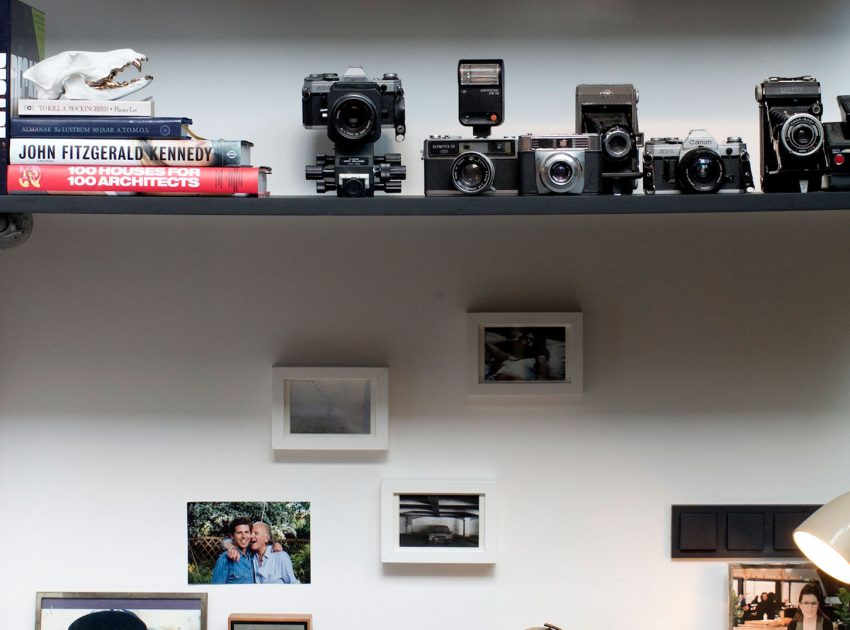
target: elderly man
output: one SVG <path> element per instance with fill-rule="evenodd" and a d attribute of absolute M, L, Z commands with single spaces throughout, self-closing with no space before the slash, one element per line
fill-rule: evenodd
<path fill-rule="evenodd" d="M 270 544 L 271 538 L 269 526 L 265 522 L 258 521 L 253 523 L 250 547 L 256 583 L 296 584 L 300 583 L 294 574 L 293 567 L 289 554 L 284 551 L 274 551 Z"/>
<path fill-rule="evenodd" d="M 251 528 L 251 519 L 244 517 L 232 520 L 229 529 L 233 546 L 229 551 L 224 551 L 219 557 L 213 570 L 211 584 L 251 584 L 255 582 L 254 565 L 249 548 L 252 539 Z"/>

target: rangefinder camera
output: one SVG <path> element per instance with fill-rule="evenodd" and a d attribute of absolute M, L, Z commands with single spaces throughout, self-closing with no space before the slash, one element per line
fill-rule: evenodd
<path fill-rule="evenodd" d="M 519 169 L 519 190 L 521 195 L 548 194 L 596 194 L 600 192 L 602 177 L 602 153 L 600 136 L 595 134 L 534 135 L 527 134 L 519 137 L 518 141 Z"/>
<path fill-rule="evenodd" d="M 432 136 L 424 142 L 423 156 L 425 172 L 425 195 L 432 196 L 472 195 L 490 194 L 495 195 L 518 195 L 518 183 L 517 142 L 515 138 L 489 139 L 482 138 L 464 139 L 459 136 Z"/>
<path fill-rule="evenodd" d="M 639 98 L 638 92 L 632 84 L 581 84 L 576 87 L 576 133 L 596 133 L 600 135 L 603 154 L 602 173 L 602 194 L 630 194 L 634 191 L 641 176 L 639 153 L 639 147 L 643 145 L 643 134 L 639 132 L 638 126 L 637 105 Z"/>
<path fill-rule="evenodd" d="M 764 192 L 804 192 L 820 190 L 823 176 L 826 170 L 826 158 L 824 150 L 824 131 L 821 121 L 822 107 L 820 85 L 813 76 L 790 78 L 771 77 L 757 86 L 755 95 L 759 106 L 760 138 L 762 157 L 761 185 Z"/>
<path fill-rule="evenodd" d="M 304 127 L 310 129 L 327 129 L 328 137 L 336 144 L 352 146 L 375 142 L 380 138 L 382 127 L 394 128 L 396 140 L 403 140 L 406 132 L 405 119 L 404 94 L 400 80 L 396 74 L 388 73 L 380 79 L 369 79 L 362 67 L 351 67 L 340 77 L 337 73 L 311 74 L 305 78 L 302 90 L 302 115 Z"/>
<path fill-rule="evenodd" d="M 827 168 L 826 185 L 830 190 L 850 190 L 850 121 L 848 121 L 848 111 L 850 111 L 850 95 L 837 96 L 842 122 L 824 123 L 826 153 L 828 164 Z"/>
<path fill-rule="evenodd" d="M 692 130 L 684 140 L 675 137 L 665 138 L 652 138 L 646 143 L 644 153 L 644 191 L 648 194 L 705 193 L 743 193 L 754 187 L 752 171 L 745 143 L 739 137 L 728 137 L 725 143 L 718 143 L 705 129 Z"/>

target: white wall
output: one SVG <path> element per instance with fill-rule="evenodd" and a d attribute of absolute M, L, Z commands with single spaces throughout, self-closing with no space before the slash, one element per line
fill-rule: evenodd
<path fill-rule="evenodd" d="M 850 366 L 850 213 L 825 212 L 681 216 L 361 218 L 36 216 L 36 230 L 25 246 L 0 253 L 0 511 L 7 535 L 0 578 L 2 629 L 32 628 L 36 591 L 186 591 L 185 504 L 188 500 L 301 499 L 313 502 L 313 585 L 297 587 L 209 587 L 209 630 L 223 630 L 230 612 L 312 612 L 318 628 L 523 628 L 550 620 L 573 630 L 625 625 L 663 630 L 724 630 L 726 621 L 726 564 L 670 561 L 671 503 L 817 503 L 848 489 L 847 455 Z M 579 80 L 633 80 L 642 90 L 641 114 L 648 135 L 684 133 L 692 119 L 718 133 L 756 137 L 752 84 L 769 74 L 812 72 L 825 84 L 827 115 L 836 118 L 833 96 L 841 91 L 847 10 L 840 2 L 812 3 L 799 25 L 791 2 L 685 5 L 669 18 L 661 2 L 490 4 L 496 16 L 457 21 L 458 3 L 402 4 L 186 3 L 99 7 L 115 29 L 91 19 L 95 2 L 47 3 L 49 50 L 132 45 L 156 59 L 154 93 L 161 113 L 193 114 L 200 133 L 247 136 L 274 171 L 275 192 L 309 192 L 300 179 L 309 144 L 297 114 L 300 80 L 307 71 L 339 70 L 355 55 L 375 73 L 398 70 L 408 91 L 411 126 L 405 159 L 417 166 L 420 137 L 451 128 L 455 114 L 453 67 L 460 55 L 503 53 L 508 64 L 510 133 L 572 120 L 572 89 Z M 278 364 L 390 366 L 390 449 L 384 457 L 276 457 L 270 449 L 271 365 Z M 379 485 L 386 478 L 439 479 L 495 478 L 501 491 L 499 560 L 492 568 L 382 566 L 379 543 Z M 464 392 L 465 318 L 469 310 L 582 310 L 585 315 L 585 394 L 569 400 L 467 396 Z M 269 96 L 241 120 L 222 114 L 254 100 L 233 90 L 260 91 L 259 78 L 269 80 Z M 693 51 L 716 56 L 692 76 L 684 61 Z M 733 115 L 698 87 L 722 84 Z M 341 39 L 346 22 L 365 31 L 346 52 Z M 194 18 L 209 36 L 182 44 Z M 806 64 L 796 52 L 831 51 Z M 616 47 L 600 39 L 608 28 L 620 38 Z M 480 35 L 463 45 L 458 37 L 469 28 Z M 545 63 L 547 58 L 566 58 L 563 71 Z"/>

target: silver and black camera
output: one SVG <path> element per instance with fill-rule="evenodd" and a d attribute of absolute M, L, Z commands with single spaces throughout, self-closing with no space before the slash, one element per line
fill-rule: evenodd
<path fill-rule="evenodd" d="M 458 136 L 433 136 L 425 140 L 423 154 L 425 173 L 425 194 L 430 196 L 475 195 L 487 193 L 497 195 L 516 195 L 518 180 L 517 143 L 515 138 L 490 139 L 484 138 L 464 139 Z"/>
<path fill-rule="evenodd" d="M 675 137 L 663 138 L 652 138 L 646 143 L 644 151 L 644 192 L 650 194 L 707 193 L 743 193 L 754 187 L 752 171 L 746 145 L 739 137 L 729 137 L 725 143 L 718 143 L 705 129 L 692 130 L 684 140 Z"/>
<path fill-rule="evenodd" d="M 521 195 L 548 194 L 597 194 L 601 191 L 602 177 L 602 157 L 601 140 L 599 134 L 571 134 L 542 136 L 527 134 L 519 137 L 518 145 L 519 163 L 519 190 Z"/>
<path fill-rule="evenodd" d="M 811 76 L 790 78 L 771 77 L 756 86 L 755 94 L 759 107 L 760 129 L 760 142 L 762 154 L 761 184 L 763 192 L 806 192 L 820 190 L 826 169 L 826 158 L 824 148 L 824 131 L 821 121 L 822 107 L 820 84 Z"/>
<path fill-rule="evenodd" d="M 600 135 L 602 150 L 602 194 L 630 194 L 637 188 L 637 181 L 641 177 L 639 147 L 643 145 L 643 135 L 638 128 L 637 104 L 640 96 L 632 84 L 581 84 L 576 87 L 576 133 L 596 133 Z"/>
<path fill-rule="evenodd" d="M 459 136 L 432 136 L 425 141 L 423 151 L 426 196 L 479 195 L 517 195 L 518 184 L 517 142 L 515 138 L 490 139 L 491 128 L 502 123 L 504 115 L 504 62 L 500 59 L 466 60 L 458 62 L 458 85 L 459 121 L 462 125 L 472 127 L 474 138 L 463 138 Z"/>
<path fill-rule="evenodd" d="M 326 129 L 328 136 L 334 143 L 334 153 L 317 155 L 315 164 L 306 166 L 307 180 L 316 180 L 317 192 L 335 191 L 340 197 L 371 197 L 378 190 L 389 193 L 401 193 L 401 182 L 407 176 L 399 154 L 374 155 L 374 144 L 381 136 L 382 127 L 394 127 L 396 141 L 403 140 L 406 133 L 404 95 L 400 80 L 396 74 L 384 74 L 381 79 L 369 79 L 361 67 L 350 67 L 341 78 L 335 73 L 309 75 L 305 78 L 302 93 L 302 117 L 304 127 L 310 129 Z"/>
<path fill-rule="evenodd" d="M 305 78 L 302 90 L 302 115 L 304 127 L 310 129 L 327 129 L 328 136 L 336 145 L 356 145 L 375 142 L 381 137 L 381 127 L 394 127 L 396 140 L 402 140 L 406 134 L 404 96 L 401 81 L 396 74 L 384 74 L 382 79 L 369 79 L 362 67 L 350 67 L 341 78 L 336 73 L 312 74 Z"/>

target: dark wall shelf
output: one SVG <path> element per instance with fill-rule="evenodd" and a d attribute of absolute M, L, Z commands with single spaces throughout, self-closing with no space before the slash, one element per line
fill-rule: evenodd
<path fill-rule="evenodd" d="M 850 192 L 820 192 L 807 194 L 787 193 L 763 194 L 667 195 L 598 196 L 460 197 L 380 196 L 369 199 L 341 199 L 334 196 L 276 196 L 265 198 L 129 196 L 97 196 L 21 195 L 0 197 L 0 213 L 123 214 L 232 215 L 380 216 L 529 215 L 694 213 L 713 212 L 813 211 L 850 209 Z"/>

